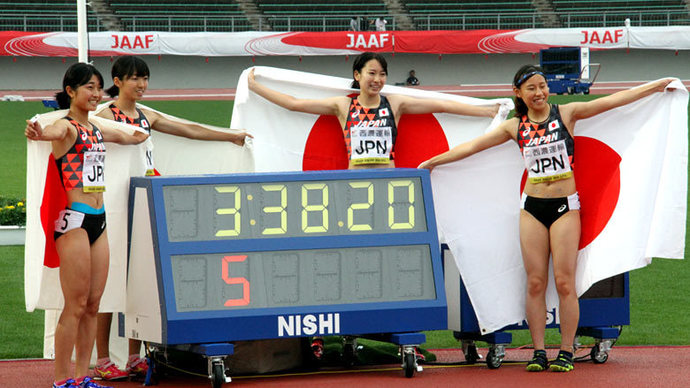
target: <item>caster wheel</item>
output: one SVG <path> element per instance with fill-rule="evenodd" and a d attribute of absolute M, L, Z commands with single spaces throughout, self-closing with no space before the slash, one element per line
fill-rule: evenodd
<path fill-rule="evenodd" d="M 356 355 L 354 345 L 349 343 L 347 343 L 343 345 L 343 349 L 342 358 L 343 362 L 346 367 L 351 367 L 355 365 L 356 359 Z"/>
<path fill-rule="evenodd" d="M 608 358 L 608 352 L 601 351 L 600 348 L 599 344 L 594 345 L 590 353 L 592 359 L 595 364 L 602 364 L 606 362 Z"/>
<path fill-rule="evenodd" d="M 405 376 L 406 378 L 410 378 L 414 376 L 415 370 L 415 357 L 414 353 L 405 353 L 404 356 L 404 360 L 403 364 Z"/>
<path fill-rule="evenodd" d="M 472 343 L 468 345 L 466 350 L 464 354 L 466 361 L 469 364 L 475 364 L 480 358 L 480 357 L 477 351 L 476 345 Z"/>
<path fill-rule="evenodd" d="M 225 375 L 224 366 L 222 363 L 218 363 L 213 365 L 212 370 L 212 380 L 211 378 L 212 386 L 214 388 L 220 388 L 223 384 L 225 381 Z"/>
<path fill-rule="evenodd" d="M 486 362 L 489 369 L 497 369 L 501 366 L 502 362 L 502 357 L 499 357 L 496 353 L 494 349 L 490 349 L 486 357 Z"/>

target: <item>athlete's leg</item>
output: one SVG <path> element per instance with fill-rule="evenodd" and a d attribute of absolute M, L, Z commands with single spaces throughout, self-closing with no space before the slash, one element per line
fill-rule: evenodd
<path fill-rule="evenodd" d="M 107 312 L 105 313 L 99 313 L 97 317 L 97 330 L 96 339 L 97 355 L 98 359 L 109 358 L 109 342 L 112 318 L 112 313 Z"/>
<path fill-rule="evenodd" d="M 575 278 L 578 248 L 581 230 L 580 215 L 579 210 L 571 210 L 554 222 L 550 229 L 551 250 L 553 258 L 555 283 L 559 298 L 559 311 L 561 334 L 561 349 L 569 352 L 573 352 L 573 344 L 579 320 L 579 306 L 575 286 Z"/>
<path fill-rule="evenodd" d="M 549 248 L 549 234 L 547 228 L 531 214 L 524 210 L 520 211 L 520 240 L 522 255 L 527 277 L 526 313 L 530 332 L 535 349 L 545 349 L 544 338 L 546 320 L 546 311 L 545 294 L 548 278 Z"/>
<path fill-rule="evenodd" d="M 81 320 L 79 328 L 79 336 L 76 342 L 76 376 L 84 376 L 89 374 L 89 366 L 97 329 L 97 315 L 102 294 L 106 283 L 109 266 L 109 252 L 107 236 L 107 231 L 104 231 L 98 239 L 91 245 L 91 270 L 89 275 L 91 279 L 87 302 L 84 315 Z"/>
<path fill-rule="evenodd" d="M 56 247 L 60 260 L 60 268 L 59 273 L 61 288 L 65 302 L 64 307 L 57 324 L 55 331 L 55 381 L 60 381 L 75 376 L 70 373 L 71 355 L 78 337 L 78 330 L 81 319 L 86 309 L 90 286 L 90 248 L 87 234 L 84 229 L 78 228 L 69 231 L 56 240 Z"/>

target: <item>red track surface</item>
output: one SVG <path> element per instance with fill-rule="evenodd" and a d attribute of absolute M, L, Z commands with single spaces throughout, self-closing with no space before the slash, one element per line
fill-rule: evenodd
<path fill-rule="evenodd" d="M 236 89 L 153 89 L 146 92 L 145 100 L 234 100 Z M 468 84 L 466 85 L 422 86 L 416 88 L 421 89 L 475 97 L 512 96 L 512 87 L 508 84 L 499 84 L 477 85 Z M 591 94 L 608 94 L 642 84 L 644 82 L 633 81 L 631 82 L 596 82 L 591 89 Z M 36 90 L 20 90 L 18 91 L 0 91 L 0 97 L 11 95 L 21 96 L 27 101 L 39 101 L 45 99 L 52 99 L 56 91 Z M 685 86 L 690 89 L 690 80 L 684 80 Z"/>
<path fill-rule="evenodd" d="M 505 362 L 498 370 L 490 370 L 484 364 L 468 365 L 446 365 L 465 361 L 461 351 L 456 349 L 433 350 L 439 360 L 437 364 L 425 365 L 424 371 L 407 380 L 398 365 L 391 365 L 345 369 L 331 369 L 315 373 L 254 376 L 247 377 L 233 376 L 233 381 L 225 386 L 229 388 L 236 386 L 307 387 L 389 387 L 450 387 L 454 386 L 473 387 L 562 387 L 566 388 L 617 387 L 634 388 L 661 387 L 690 387 L 690 370 L 686 369 L 690 357 L 690 346 L 650 347 L 640 347 L 614 347 L 610 352 L 608 361 L 603 364 L 595 364 L 590 361 L 575 363 L 575 370 L 569 373 L 557 373 L 551 372 L 529 373 L 524 370 L 524 361 L 531 356 L 531 349 L 507 349 Z M 20 360 L 16 361 L 0 361 L 1 386 L 48 387 L 52 380 L 53 362 L 48 360 Z M 168 378 L 160 381 L 158 387 L 210 387 L 210 380 L 202 377 L 184 377 L 180 378 Z M 116 382 L 110 384 L 117 388 L 140 387 L 142 382 Z M 549 357 L 555 357 L 557 350 L 549 350 Z"/>

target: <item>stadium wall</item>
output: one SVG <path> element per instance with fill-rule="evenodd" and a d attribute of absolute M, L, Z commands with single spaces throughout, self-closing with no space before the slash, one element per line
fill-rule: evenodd
<path fill-rule="evenodd" d="M 313 56 L 295 57 L 291 56 L 231 57 L 145 56 L 151 71 L 150 89 L 235 88 L 241 71 L 255 65 L 276 67 L 350 78 L 353 56 Z M 509 84 L 518 67 L 527 63 L 539 63 L 538 55 L 526 54 L 458 54 L 441 56 L 425 54 L 384 54 L 388 61 L 389 78 L 388 83 L 404 82 L 410 69 L 414 69 L 421 83 L 425 85 Z M 650 80 L 668 76 L 674 76 L 685 80 L 690 79 L 690 51 L 654 50 L 608 50 L 591 52 L 591 63 L 602 63 L 598 81 L 631 81 Z M 10 91 L 60 89 L 63 72 L 77 58 L 33 57 L 0 57 L 0 91 Z M 110 86 L 110 67 L 113 59 L 108 57 L 97 57 L 92 60 L 106 78 L 106 87 Z"/>

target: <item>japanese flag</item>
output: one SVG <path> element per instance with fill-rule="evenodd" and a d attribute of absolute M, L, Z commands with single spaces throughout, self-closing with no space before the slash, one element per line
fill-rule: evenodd
<path fill-rule="evenodd" d="M 248 68 L 241 75 L 238 83 L 231 127 L 250 129 L 254 135 L 254 151 L 256 171 L 286 171 L 344 169 L 348 168 L 348 158 L 341 125 L 335 116 L 324 116 L 288 111 L 249 91 L 247 87 Z M 502 109 L 495 119 L 442 114 L 407 115 L 400 118 L 395 149 L 395 162 L 397 167 L 413 167 L 432 156 L 448 150 L 449 145 L 470 139 L 502 121 L 513 106 L 511 99 L 486 100 L 386 85 L 381 94 L 398 94 L 416 97 L 453 100 L 475 105 L 488 105 L 501 104 Z M 351 79 L 266 67 L 254 67 L 257 81 L 275 90 L 300 98 L 318 99 L 336 96 L 354 96 L 359 92 L 350 88 Z M 392 112 L 381 108 L 379 115 L 390 117 Z"/>

